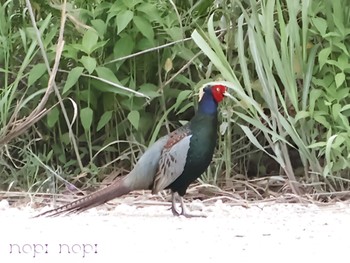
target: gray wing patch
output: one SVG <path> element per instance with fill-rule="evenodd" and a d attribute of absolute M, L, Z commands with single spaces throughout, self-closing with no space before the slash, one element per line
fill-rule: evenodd
<path fill-rule="evenodd" d="M 158 140 L 151 146 L 148 148 L 139 160 L 132 171 L 124 179 L 126 184 L 130 186 L 134 190 L 139 190 L 147 188 L 151 189 L 154 181 L 156 177 L 156 174 L 159 168 L 159 163 L 163 149 L 169 139 L 169 136 L 164 136 Z"/>
<path fill-rule="evenodd" d="M 154 183 L 152 191 L 153 195 L 154 194 L 164 189 L 176 180 L 182 173 L 184 169 L 186 162 L 187 154 L 189 149 L 190 143 L 190 139 L 193 135 L 188 135 L 183 138 L 178 142 L 170 148 L 164 148 L 159 161 L 159 167 Z"/>

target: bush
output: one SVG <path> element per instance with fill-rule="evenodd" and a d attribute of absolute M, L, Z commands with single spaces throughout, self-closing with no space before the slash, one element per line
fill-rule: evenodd
<path fill-rule="evenodd" d="M 218 184 L 230 182 L 236 174 L 260 176 L 285 174 L 289 178 L 291 189 L 300 194 L 300 183 L 311 186 L 311 191 L 346 190 L 349 177 L 349 91 L 347 74 L 349 70 L 349 9 L 344 0 L 323 2 L 310 0 L 216 1 L 72 1 L 65 6 L 31 1 L 31 6 L 26 6 L 25 1 L 8 1 L 0 4 L 0 112 L 0 131 L 2 188 L 39 190 L 55 186 L 57 179 L 88 185 L 102 179 L 104 174 L 114 169 L 130 168 L 147 146 L 153 143 L 157 138 L 179 126 L 191 118 L 196 101 L 195 93 L 205 82 L 222 79 L 232 90 L 232 96 L 222 108 L 221 136 L 213 164 L 204 177 L 205 181 Z"/>

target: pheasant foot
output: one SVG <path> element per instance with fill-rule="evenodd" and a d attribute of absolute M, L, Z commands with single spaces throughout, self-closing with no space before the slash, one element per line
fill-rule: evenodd
<path fill-rule="evenodd" d="M 183 216 L 187 218 L 198 217 L 206 218 L 208 216 L 204 215 L 198 215 L 190 214 L 188 211 L 188 209 L 185 204 L 182 196 L 179 196 L 180 200 L 181 209 L 181 213 L 178 212 L 176 208 L 176 194 L 174 191 L 172 194 L 172 203 L 171 210 L 174 216 Z"/>

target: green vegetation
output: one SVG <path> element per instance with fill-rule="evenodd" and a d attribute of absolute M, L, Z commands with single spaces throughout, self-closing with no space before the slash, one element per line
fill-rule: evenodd
<path fill-rule="evenodd" d="M 321 193 L 347 190 L 350 177 L 349 77 L 350 11 L 346 0 L 330 1 L 303 0 L 179 1 L 133 0 L 101 1 L 88 1 L 72 0 L 65 4 L 57 1 L 9 1 L 0 2 L 0 190 L 56 191 L 66 180 L 80 187 L 100 182 L 112 170 L 130 169 L 144 149 L 162 135 L 184 123 L 192 116 L 199 88 L 209 81 L 225 81 L 232 95 L 221 107 L 221 135 L 212 166 L 204 176 L 204 181 L 222 186 L 229 184 L 234 180 L 270 176 L 277 178 L 288 178 L 293 193 Z"/>

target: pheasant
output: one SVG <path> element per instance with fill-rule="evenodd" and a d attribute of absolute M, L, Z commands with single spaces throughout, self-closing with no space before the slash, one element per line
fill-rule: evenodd
<path fill-rule="evenodd" d="M 218 103 L 221 102 L 226 95 L 227 88 L 222 85 L 208 85 L 202 91 L 199 101 L 198 109 L 194 117 L 185 125 L 158 140 L 146 150 L 130 173 L 123 178 L 102 189 L 62 206 L 37 215 L 36 217 L 43 216 L 56 216 L 61 214 L 78 213 L 100 205 L 135 190 L 152 190 L 153 195 L 164 189 L 170 189 L 172 194 L 172 201 L 171 210 L 174 216 L 182 215 L 186 217 L 190 217 L 194 215 L 189 214 L 183 200 L 186 191 L 190 184 L 200 177 L 210 164 L 216 146 L 218 121 L 217 116 L 217 111 Z M 178 194 L 180 201 L 181 211 L 176 210 L 176 194 Z"/>

